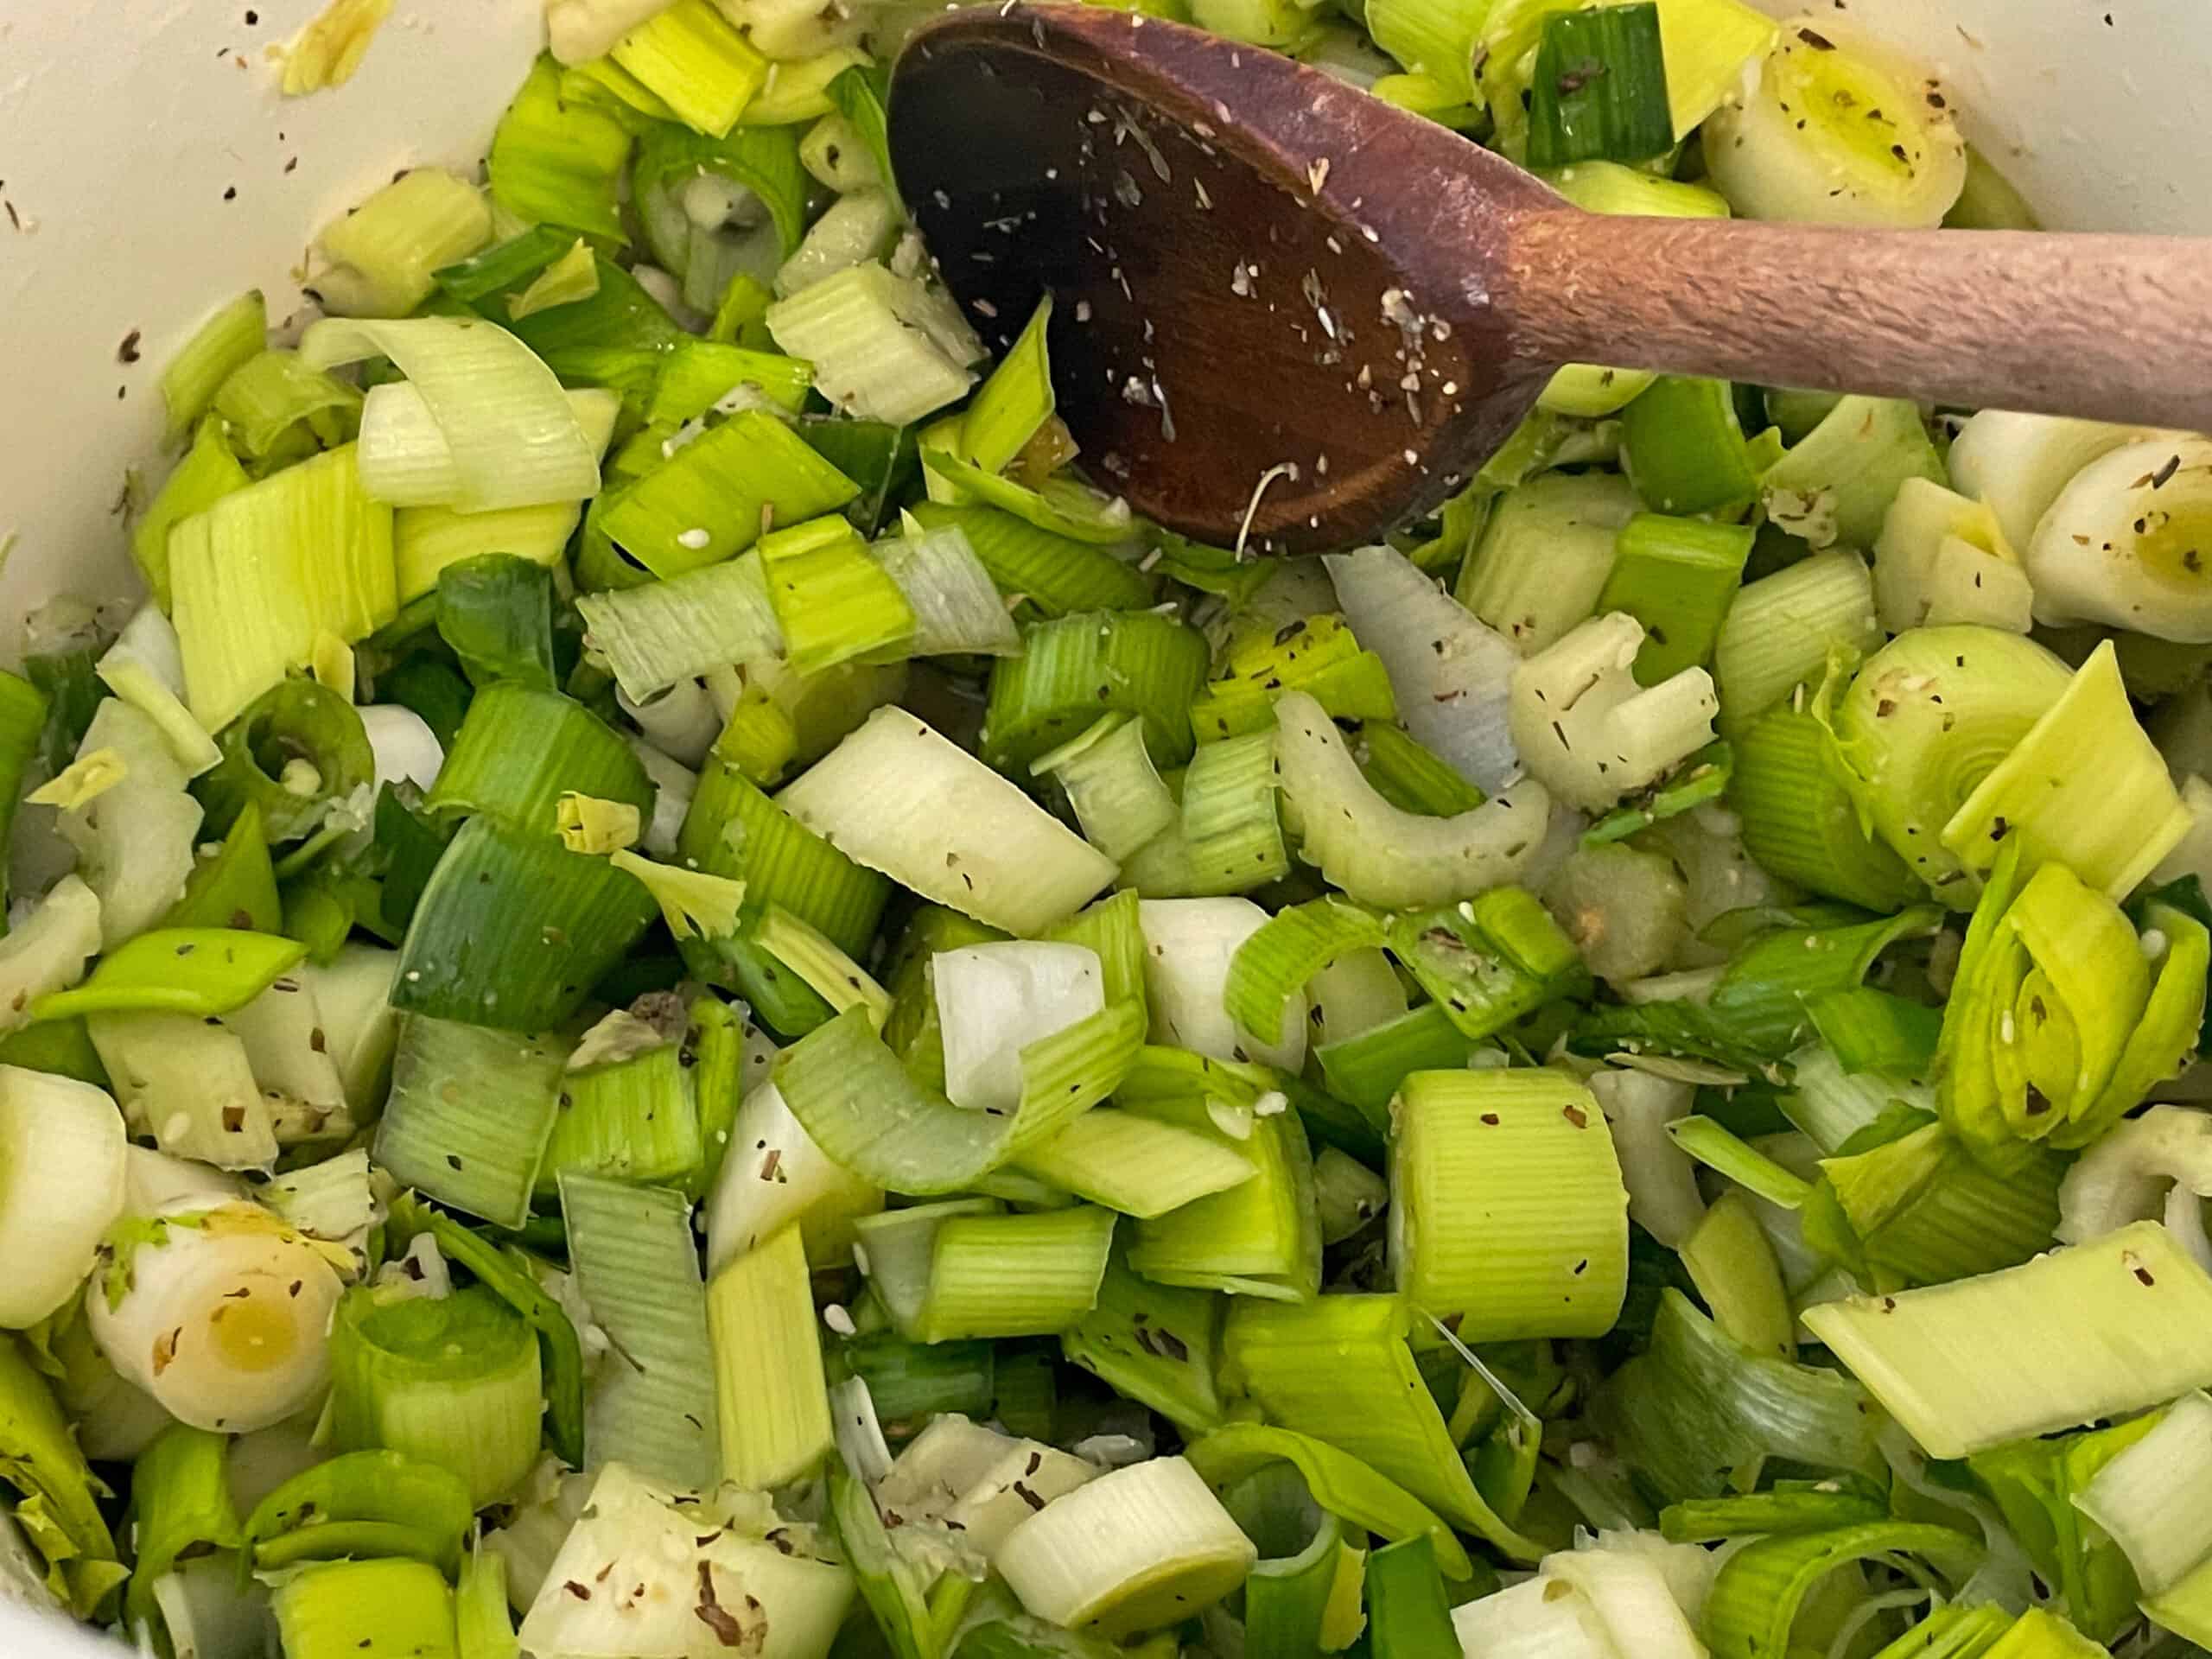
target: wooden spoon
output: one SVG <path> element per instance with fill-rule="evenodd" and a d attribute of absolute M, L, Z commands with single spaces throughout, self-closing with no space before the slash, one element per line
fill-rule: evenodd
<path fill-rule="evenodd" d="M 1510 435 L 1555 369 L 1572 361 L 2202 429 L 2212 429 L 2212 240 L 2003 232 L 1888 232 L 1783 224 L 1592 216 L 1500 156 L 1289 59 L 1135 12 L 1012 1 L 940 16 L 914 36 L 892 77 L 888 130 L 897 177 L 948 283 L 988 341 L 1004 349 L 1046 289 L 1057 301 L 1049 337 L 1059 405 L 1095 477 L 1154 521 L 1205 543 L 1295 552 L 1357 544 L 1438 504 Z"/>

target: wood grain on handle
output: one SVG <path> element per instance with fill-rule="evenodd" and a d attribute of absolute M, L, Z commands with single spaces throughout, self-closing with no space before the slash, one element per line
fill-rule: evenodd
<path fill-rule="evenodd" d="M 1890 395 L 1972 408 L 2000 407 L 2212 430 L 2212 239 L 1962 232 L 1894 232 L 1736 221 L 1612 218 L 1550 210 L 1522 219 L 1511 239 L 1506 296 L 1516 342 L 1547 356 L 1780 385 Z"/>

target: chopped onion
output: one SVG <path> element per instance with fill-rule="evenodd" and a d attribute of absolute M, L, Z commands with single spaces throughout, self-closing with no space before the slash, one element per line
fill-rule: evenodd
<path fill-rule="evenodd" d="M 127 1139 L 122 1116 L 105 1091 L 73 1078 L 0 1065 L 0 1262 L 8 1264 L 0 1279 L 0 1328 L 22 1328 L 39 1321 L 61 1306 L 92 1270 L 99 1241 L 121 1212 L 124 1203 Z"/>
<path fill-rule="evenodd" d="M 1217 897 L 1145 900 L 1139 906 L 1140 926 L 1146 942 L 1145 970 L 1156 1039 L 1222 1060 L 1258 1060 L 1294 1073 L 1303 1065 L 1308 1008 L 1302 988 L 1286 1001 L 1278 1041 L 1258 1044 L 1242 1033 L 1223 1003 L 1230 968 L 1239 947 L 1269 920 L 1266 912 L 1248 898 Z"/>
<path fill-rule="evenodd" d="M 1019 1107 L 1024 1089 L 1020 1052 L 1027 1046 L 1104 1009 L 1103 971 L 1096 951 L 1079 944 L 1014 942 L 989 944 L 938 952 L 930 963 L 942 1033 L 947 1096 L 955 1104 L 972 1109 L 1011 1113 Z"/>

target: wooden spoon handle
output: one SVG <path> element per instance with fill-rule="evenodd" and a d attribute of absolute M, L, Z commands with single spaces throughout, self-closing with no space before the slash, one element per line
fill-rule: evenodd
<path fill-rule="evenodd" d="M 1974 408 L 1999 408 L 2212 430 L 2212 239 L 1967 232 L 1894 232 L 1736 221 L 1614 218 L 1548 209 L 1522 219 L 1513 240 L 1507 294 L 1517 338 L 1548 359 L 1693 373 L 1769 385 L 1856 391 Z"/>

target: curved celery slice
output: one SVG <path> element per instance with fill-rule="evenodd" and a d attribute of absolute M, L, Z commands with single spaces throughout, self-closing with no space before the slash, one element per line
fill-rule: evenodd
<path fill-rule="evenodd" d="M 1355 902 L 1398 908 L 1449 902 L 1511 881 L 1529 865 L 1544 837 L 1551 797 L 1541 784 L 1525 779 L 1476 809 L 1451 818 L 1427 818 L 1389 805 L 1366 779 L 1321 706 L 1304 693 L 1291 692 L 1277 702 L 1278 755 L 1284 795 L 1305 828 L 1302 856 Z"/>

